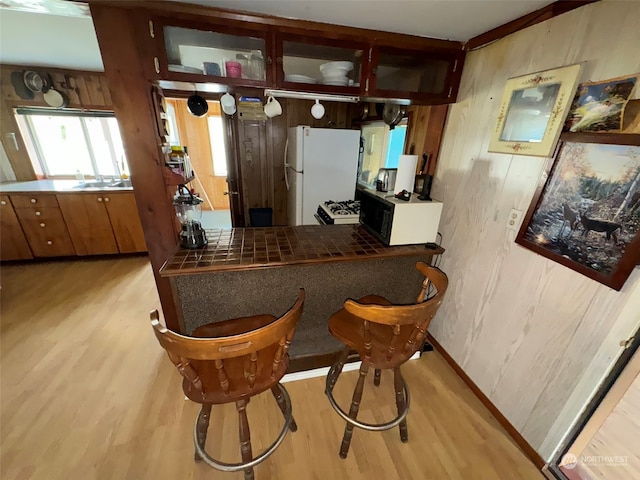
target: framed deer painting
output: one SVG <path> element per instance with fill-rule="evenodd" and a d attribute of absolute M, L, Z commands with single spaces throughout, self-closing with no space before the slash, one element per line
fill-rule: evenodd
<path fill-rule="evenodd" d="M 634 267 L 640 263 L 640 148 L 637 135 L 579 135 L 579 141 L 575 140 L 575 134 L 563 134 L 563 140 L 559 143 L 554 160 L 548 165 L 515 241 L 525 247 L 614 289 L 620 290 Z"/>

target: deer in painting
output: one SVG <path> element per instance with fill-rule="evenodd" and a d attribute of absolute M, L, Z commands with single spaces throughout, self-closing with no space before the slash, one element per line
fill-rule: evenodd
<path fill-rule="evenodd" d="M 606 234 L 606 239 L 609 240 L 613 237 L 615 243 L 618 243 L 618 237 L 616 232 L 620 233 L 622 229 L 622 225 L 614 222 L 604 220 L 588 218 L 586 211 L 580 211 L 580 222 L 584 229 L 582 236 L 586 236 L 591 231 L 601 232 Z"/>
<path fill-rule="evenodd" d="M 573 211 L 567 203 L 563 203 L 563 222 L 558 236 L 562 236 L 562 232 L 564 231 L 565 225 L 569 224 L 568 225 L 570 229 L 569 237 L 572 235 L 575 229 L 579 222 L 578 215 L 578 211 Z"/>

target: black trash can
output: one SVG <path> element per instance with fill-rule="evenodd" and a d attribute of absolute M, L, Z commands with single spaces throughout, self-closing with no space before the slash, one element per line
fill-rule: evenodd
<path fill-rule="evenodd" d="M 272 221 L 273 212 L 272 208 L 249 208 L 250 223 L 251 227 L 269 227 L 273 225 L 273 219 Z"/>

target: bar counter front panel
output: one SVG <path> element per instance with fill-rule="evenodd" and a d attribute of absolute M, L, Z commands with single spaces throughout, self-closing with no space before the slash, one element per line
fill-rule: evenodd
<path fill-rule="evenodd" d="M 181 312 L 184 333 L 189 334 L 197 327 L 207 323 L 241 317 L 262 314 L 282 315 L 295 301 L 299 287 L 305 288 L 306 298 L 303 313 L 290 350 L 291 359 L 330 354 L 339 350 L 342 345 L 329 334 L 327 323 L 330 316 L 341 308 L 347 298 L 358 298 L 371 294 L 383 295 L 393 303 L 408 304 L 415 302 L 423 277 L 414 266 L 419 261 L 430 263 L 432 256 L 444 252 L 441 248 L 430 250 L 421 245 L 386 247 L 361 226 L 347 225 L 252 228 L 207 231 L 209 246 L 193 251 L 178 249 L 161 270 L 161 274 L 172 278 Z"/>

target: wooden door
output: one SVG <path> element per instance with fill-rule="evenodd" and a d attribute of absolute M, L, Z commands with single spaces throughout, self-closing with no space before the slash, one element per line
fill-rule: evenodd
<path fill-rule="evenodd" d="M 147 251 L 143 230 L 139 219 L 137 207 L 133 193 L 115 193 L 105 195 L 104 201 L 112 228 L 120 253 L 130 253 Z"/>
<path fill-rule="evenodd" d="M 104 200 L 105 194 L 83 194 L 67 194 L 57 195 L 58 202 L 73 242 L 77 255 L 93 255 L 118 253 L 118 247 L 111 226 Z"/>
<path fill-rule="evenodd" d="M 187 146 L 191 162 L 195 175 L 195 179 L 192 183 L 204 201 L 202 206 L 203 210 L 229 210 L 229 198 L 224 194 L 226 190 L 226 173 L 215 174 L 211 140 L 209 129 L 209 117 L 221 116 L 220 106 L 218 102 L 209 101 L 209 111 L 206 117 L 196 117 L 190 114 L 187 107 L 187 99 L 167 99 L 167 103 L 171 103 L 174 107 L 179 138 L 181 143 Z"/>
<path fill-rule="evenodd" d="M 0 196 L 0 260 L 16 260 L 29 259 L 33 258 L 32 254 L 18 219 L 9 199 L 7 196 Z"/>

